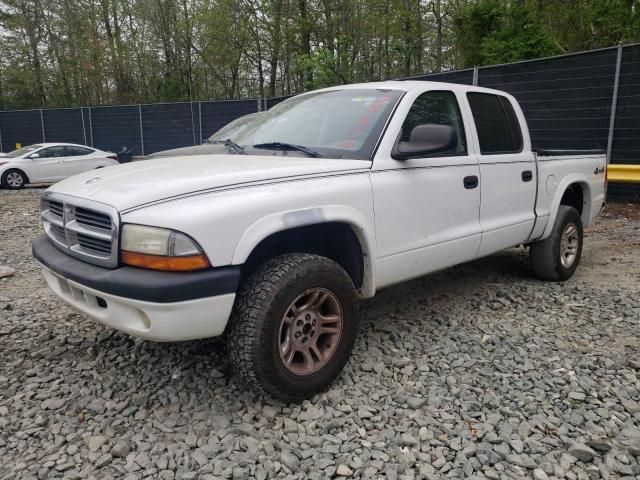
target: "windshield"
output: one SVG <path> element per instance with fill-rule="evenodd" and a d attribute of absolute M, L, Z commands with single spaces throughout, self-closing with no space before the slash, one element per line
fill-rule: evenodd
<path fill-rule="evenodd" d="M 251 120 L 250 124 L 240 132 L 235 132 L 229 139 L 245 148 L 260 145 L 252 154 L 273 155 L 273 150 L 266 149 L 265 144 L 279 143 L 307 147 L 323 157 L 358 159 L 370 159 L 373 150 L 387 119 L 402 93 L 401 91 L 377 89 L 346 89 L 312 93 L 291 98 L 279 104 L 263 114 Z"/>
<path fill-rule="evenodd" d="M 251 124 L 252 120 L 258 116 L 263 114 L 261 111 L 256 113 L 248 114 L 234 120 L 215 132 L 208 140 L 208 142 L 222 142 L 233 137 L 235 135 L 239 134 Z"/>
<path fill-rule="evenodd" d="M 35 144 L 35 145 L 26 146 L 8 153 L 4 158 L 15 158 L 20 157 L 24 155 L 26 155 L 42 147 L 42 145 Z"/>

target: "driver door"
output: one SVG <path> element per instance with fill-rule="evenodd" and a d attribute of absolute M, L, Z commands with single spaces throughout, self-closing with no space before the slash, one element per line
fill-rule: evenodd
<path fill-rule="evenodd" d="M 32 183 L 45 182 L 55 182 L 68 177 L 65 162 L 66 151 L 64 146 L 51 146 L 40 150 L 30 155 L 30 172 L 29 176 Z"/>
<path fill-rule="evenodd" d="M 477 156 L 472 151 L 471 137 L 468 133 L 466 104 L 451 90 L 435 90 L 421 93 L 413 101 L 409 109 L 399 107 L 385 138 L 393 140 L 382 144 L 375 158 L 371 176 L 373 189 L 378 257 L 376 265 L 376 283 L 379 288 L 474 259 L 477 254 L 481 241 L 479 167 Z M 449 125 L 455 132 L 455 144 L 445 151 L 425 156 L 417 155 L 405 160 L 394 160 L 391 155 L 398 142 L 410 140 L 412 128 L 426 124 Z M 403 123 L 398 125 L 398 115 Z"/>

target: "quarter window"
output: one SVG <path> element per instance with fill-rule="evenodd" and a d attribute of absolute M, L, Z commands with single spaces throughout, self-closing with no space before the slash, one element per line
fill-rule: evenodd
<path fill-rule="evenodd" d="M 456 133 L 456 144 L 450 152 L 439 153 L 438 156 L 453 155 L 465 155 L 467 151 L 464 127 L 460 111 L 457 100 L 453 92 L 447 91 L 431 91 L 422 94 L 416 99 L 411 107 L 403 124 L 400 141 L 404 142 L 409 141 L 412 130 L 418 125 L 429 124 L 433 124 L 446 125 L 452 127 Z"/>
<path fill-rule="evenodd" d="M 506 97 L 482 93 L 467 93 L 479 139 L 481 154 L 517 153 L 522 151 L 523 141 L 519 122 L 511 103 Z"/>

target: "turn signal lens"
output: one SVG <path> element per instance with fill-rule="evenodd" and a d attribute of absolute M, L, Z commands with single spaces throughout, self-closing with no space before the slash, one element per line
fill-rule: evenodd
<path fill-rule="evenodd" d="M 126 251 L 121 251 L 121 260 L 123 264 L 149 269 L 169 271 L 190 271 L 208 268 L 210 265 L 205 255 L 201 254 L 197 255 L 174 257 L 139 253 Z"/>
<path fill-rule="evenodd" d="M 168 229 L 134 224 L 124 224 L 122 229 L 121 248 L 121 261 L 125 264 L 143 268 L 170 271 L 190 271 L 208 268 L 210 264 L 200 248 L 193 239 L 182 233 Z"/>

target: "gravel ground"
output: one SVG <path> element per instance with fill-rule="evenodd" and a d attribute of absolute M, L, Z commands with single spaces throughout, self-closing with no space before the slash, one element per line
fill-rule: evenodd
<path fill-rule="evenodd" d="M 38 197 L 42 189 L 30 188 L 20 192 L 0 191 L 0 264 L 16 269 L 13 275 L 0 279 L 0 478 L 158 478 L 163 479 L 364 477 L 369 478 L 562 478 L 573 479 L 640 478 L 640 206 L 613 205 L 588 231 L 582 265 L 575 279 L 560 285 L 533 280 L 524 251 L 517 249 L 383 291 L 362 307 L 362 326 L 352 359 L 338 382 L 328 391 L 300 405 L 282 405 L 255 396 L 230 379 L 221 345 L 215 341 L 162 344 L 140 341 L 102 326 L 58 303 L 49 292 L 30 253 L 30 241 L 38 232 Z"/>

